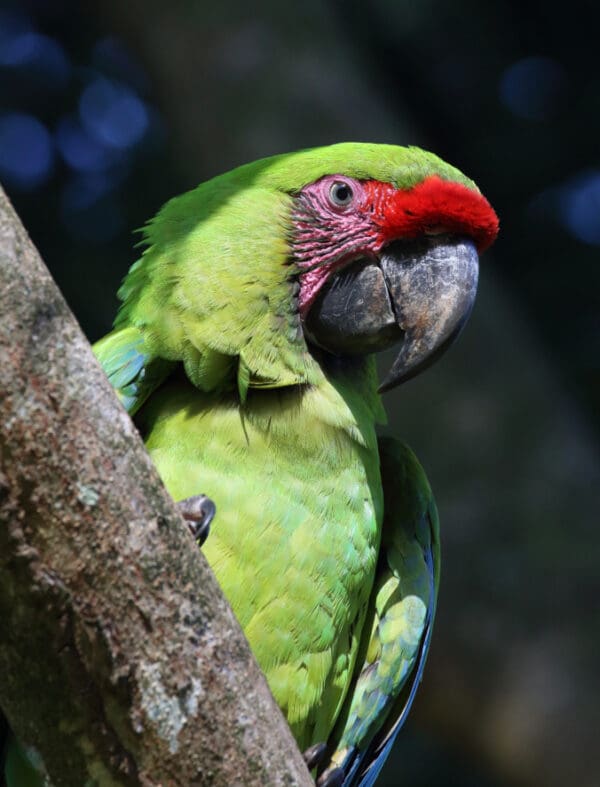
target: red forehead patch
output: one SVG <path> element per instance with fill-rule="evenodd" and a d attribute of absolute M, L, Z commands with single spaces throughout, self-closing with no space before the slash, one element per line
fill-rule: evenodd
<path fill-rule="evenodd" d="M 438 176 L 431 176 L 409 190 L 397 189 L 390 184 L 377 181 L 369 181 L 364 184 L 367 198 L 366 202 L 372 212 L 372 219 L 379 228 L 381 245 L 396 238 L 412 238 L 422 234 L 447 232 L 472 238 L 480 254 L 493 243 L 498 233 L 499 221 L 495 212 L 487 200 L 479 193 L 459 183 L 444 180 Z"/>

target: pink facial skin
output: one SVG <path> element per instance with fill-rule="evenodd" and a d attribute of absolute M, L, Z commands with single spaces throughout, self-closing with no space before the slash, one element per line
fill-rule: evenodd
<path fill-rule="evenodd" d="M 394 240 L 413 238 L 423 234 L 452 233 L 472 238 L 481 254 L 494 240 L 498 231 L 498 218 L 486 199 L 477 191 L 459 183 L 448 181 L 433 175 L 409 189 L 397 189 L 391 184 L 373 180 L 360 181 L 341 175 L 328 175 L 303 188 L 297 198 L 293 218 L 294 224 L 293 257 L 300 270 L 299 310 L 303 319 L 320 290 L 332 273 L 355 259 L 376 256 L 385 244 Z M 339 194 L 345 197 L 340 205 Z"/>
<path fill-rule="evenodd" d="M 295 262 L 301 270 L 299 301 L 300 315 L 304 317 L 319 291 L 331 273 L 354 259 L 377 253 L 377 229 L 373 223 L 366 207 L 367 198 L 364 186 L 361 182 L 344 176 L 326 176 L 304 188 L 297 199 L 294 215 L 294 234 L 293 249 Z M 338 184 L 344 184 L 352 191 L 352 197 L 347 205 L 337 205 L 332 197 L 332 189 Z"/>

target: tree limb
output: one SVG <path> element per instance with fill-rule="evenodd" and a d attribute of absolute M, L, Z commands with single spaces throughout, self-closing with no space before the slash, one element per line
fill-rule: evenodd
<path fill-rule="evenodd" d="M 312 783 L 288 728 L 205 559 L 201 556 L 160 480 L 129 417 L 123 411 L 78 326 L 23 229 L 4 193 L 0 190 L 0 470 L 0 704 L 17 736 L 40 754 L 55 787 L 90 785 L 308 785 Z"/>

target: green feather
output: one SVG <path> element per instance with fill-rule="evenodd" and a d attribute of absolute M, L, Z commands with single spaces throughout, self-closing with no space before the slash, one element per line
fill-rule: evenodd
<path fill-rule="evenodd" d="M 145 252 L 130 270 L 119 292 L 122 303 L 113 332 L 96 344 L 95 352 L 125 406 L 135 417 L 164 482 L 175 500 L 206 492 L 215 501 L 218 511 L 203 549 L 226 594 L 301 748 L 327 739 L 337 761 L 353 762 L 346 785 L 360 778 L 370 756 L 375 760 L 364 781 L 377 771 L 420 674 L 434 610 L 439 559 L 435 510 L 424 474 L 409 450 L 397 444 L 377 442 L 375 427 L 384 420 L 373 359 L 337 359 L 306 344 L 298 309 L 298 273 L 290 256 L 293 198 L 304 186 L 328 174 L 380 180 L 406 189 L 433 175 L 477 189 L 462 173 L 424 150 L 386 145 L 346 143 L 259 160 L 217 177 L 168 202 L 144 229 Z"/>
<path fill-rule="evenodd" d="M 439 582 L 439 525 L 436 507 L 425 474 L 411 450 L 400 442 L 388 438 L 380 440 L 385 515 L 378 567 L 371 595 L 353 684 L 331 740 L 333 762 L 351 772 L 354 779 L 368 778 L 368 772 L 377 774 L 381 765 L 378 756 L 397 732 L 411 705 L 427 654 Z"/>
<path fill-rule="evenodd" d="M 351 375 L 338 374 L 335 381 L 324 378 L 319 386 L 267 391 L 248 390 L 247 400 L 240 411 L 235 394 L 201 393 L 181 380 L 162 387 L 144 407 L 138 418 L 150 453 L 166 485 L 176 500 L 205 491 L 216 502 L 218 513 L 203 549 L 301 746 L 327 738 L 344 699 L 355 659 L 379 546 L 382 505 L 377 444 L 374 428 L 376 393 L 350 384 L 359 368 Z M 373 380 L 371 373 L 358 376 Z"/>
<path fill-rule="evenodd" d="M 6 744 L 5 750 L 3 754 L 4 764 L 4 775 L 6 787 L 51 787 L 41 768 L 37 769 L 34 765 L 35 756 L 33 752 L 26 752 L 11 733 Z"/>

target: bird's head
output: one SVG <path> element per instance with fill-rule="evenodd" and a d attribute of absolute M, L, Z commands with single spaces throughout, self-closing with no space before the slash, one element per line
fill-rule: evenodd
<path fill-rule="evenodd" d="M 296 198 L 293 220 L 293 252 L 300 273 L 299 310 L 308 339 L 327 351 L 347 355 L 375 352 L 401 342 L 400 353 L 380 390 L 386 390 L 418 374 L 451 344 L 470 314 L 476 294 L 478 274 L 478 255 L 494 241 L 499 224 L 490 204 L 478 192 L 460 183 L 444 180 L 434 173 L 407 190 L 379 180 L 361 180 L 337 174 L 325 176 L 303 188 Z"/>
<path fill-rule="evenodd" d="M 205 390 L 222 387 L 237 379 L 238 388 L 282 386 L 315 381 L 314 347 L 336 356 L 365 355 L 399 344 L 399 354 L 380 390 L 387 390 L 423 370 L 453 342 L 470 314 L 477 288 L 478 256 L 494 241 L 499 226 L 496 214 L 472 181 L 434 155 L 416 148 L 347 143 L 260 160 L 223 175 L 168 203 L 148 227 L 147 238 L 150 245 L 141 261 L 133 267 L 120 293 L 124 301 L 120 320 L 130 320 L 146 329 L 147 339 L 161 356 L 183 361 L 190 380 Z"/>

